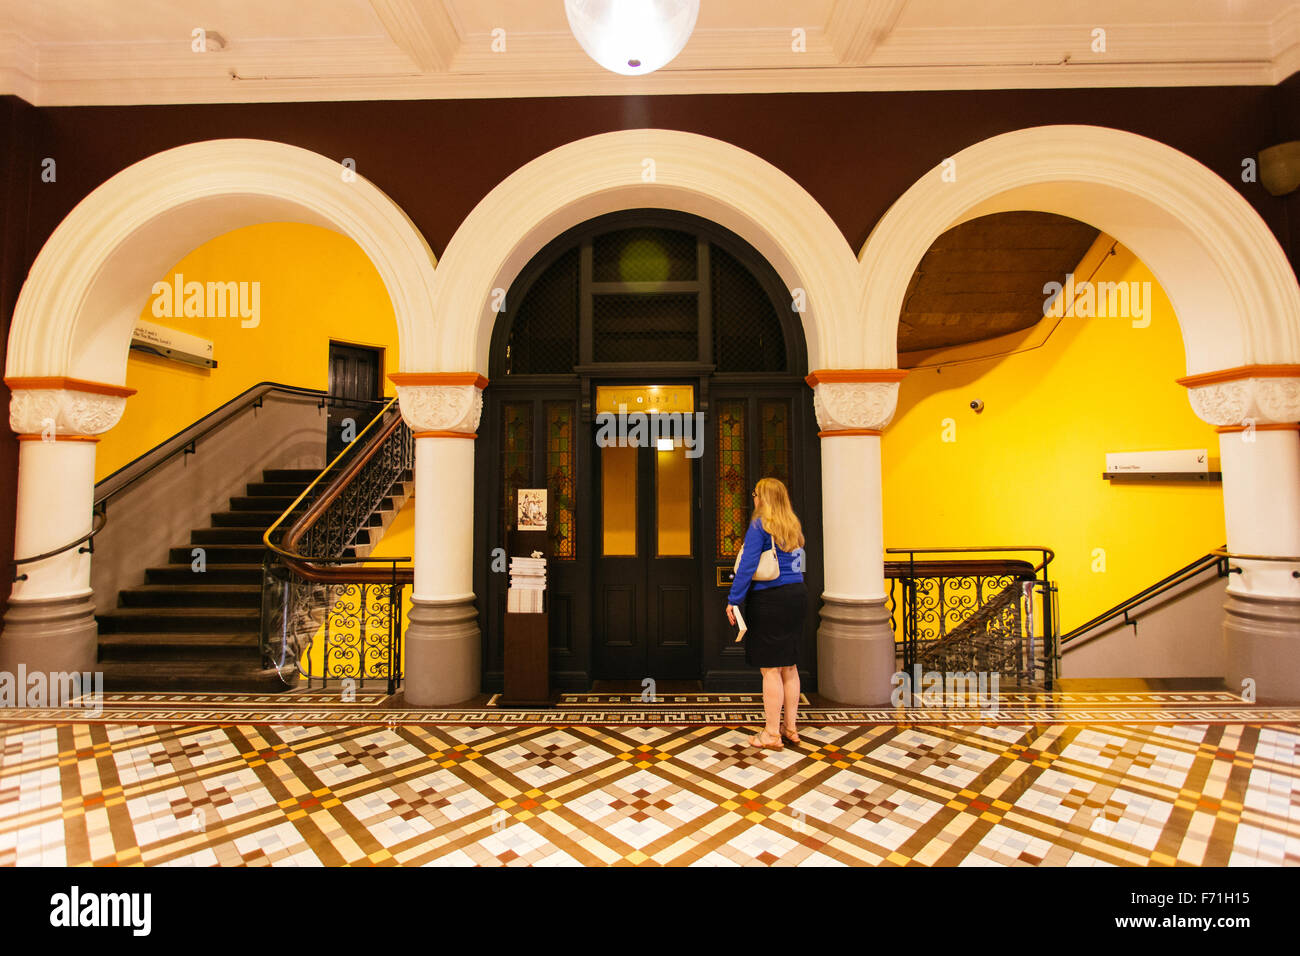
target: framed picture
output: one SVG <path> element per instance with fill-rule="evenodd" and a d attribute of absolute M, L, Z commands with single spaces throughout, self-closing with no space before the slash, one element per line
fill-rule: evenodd
<path fill-rule="evenodd" d="M 546 488 L 539 489 L 519 489 L 517 493 L 517 519 L 516 530 L 521 531 L 545 531 L 547 527 L 547 498 L 548 492 Z"/>

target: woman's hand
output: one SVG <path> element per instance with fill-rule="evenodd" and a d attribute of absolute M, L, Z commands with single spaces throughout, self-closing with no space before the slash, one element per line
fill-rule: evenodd
<path fill-rule="evenodd" d="M 727 619 L 732 626 L 736 626 L 736 623 L 733 605 L 727 605 L 726 610 Z"/>

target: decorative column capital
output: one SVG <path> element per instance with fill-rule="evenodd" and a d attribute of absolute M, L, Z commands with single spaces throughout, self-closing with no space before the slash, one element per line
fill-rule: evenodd
<path fill-rule="evenodd" d="M 482 392 L 489 382 L 486 378 L 475 372 L 459 373 L 393 373 L 388 376 L 397 387 L 399 404 L 403 417 L 416 437 L 457 437 L 474 438 L 480 420 L 482 407 Z"/>
<path fill-rule="evenodd" d="M 1300 365 L 1253 365 L 1178 378 L 1178 383 L 1188 388 L 1189 400 L 1198 417 L 1222 431 L 1237 431 L 1247 427 L 1274 426 L 1292 427 L 1300 420 Z"/>
<path fill-rule="evenodd" d="M 126 387 L 59 376 L 43 377 L 8 377 L 5 382 L 12 392 L 10 403 L 10 427 L 21 439 L 70 440 L 90 438 L 107 431 L 117 424 L 125 410 L 126 399 L 137 390 Z"/>
<path fill-rule="evenodd" d="M 835 436 L 876 435 L 891 421 L 896 409 L 899 382 L 909 373 L 900 369 L 814 370 L 805 380 L 814 390 L 814 405 L 821 437 Z"/>

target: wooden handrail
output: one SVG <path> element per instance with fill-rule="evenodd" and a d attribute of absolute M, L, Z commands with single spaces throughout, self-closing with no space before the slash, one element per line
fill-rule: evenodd
<path fill-rule="evenodd" d="M 1030 562 L 1021 560 L 929 560 L 916 562 L 900 561 L 884 561 L 884 574 L 885 578 L 924 577 L 988 576 L 997 575 L 1034 575 L 1036 570 Z"/>
<path fill-rule="evenodd" d="M 1053 550 L 1045 546 L 992 546 L 972 547 L 965 546 L 961 547 L 911 548 L 885 548 L 885 554 L 959 554 L 964 553 L 975 554 L 1009 552 L 1036 552 L 1043 554 L 1043 560 L 1032 569 L 1036 573 L 1044 570 L 1055 557 Z M 904 564 L 913 564 L 914 557 L 911 561 L 897 563 Z M 918 566 L 923 562 L 915 562 Z"/>

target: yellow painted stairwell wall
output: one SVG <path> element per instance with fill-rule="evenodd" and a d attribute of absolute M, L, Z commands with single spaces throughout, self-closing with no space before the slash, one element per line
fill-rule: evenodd
<path fill-rule="evenodd" d="M 124 417 L 96 446 L 96 480 L 103 478 L 262 380 L 322 390 L 328 386 L 328 353 L 330 340 L 383 348 L 382 388 L 393 394 L 385 375 L 399 366 L 397 330 L 389 295 L 371 262 L 351 239 L 321 227 L 295 223 L 272 223 L 246 227 L 217 237 L 194 250 L 157 280 L 171 282 L 177 272 L 188 282 L 260 282 L 260 315 L 257 327 L 243 328 L 239 317 L 214 318 L 156 317 L 152 310 L 153 296 L 140 313 L 143 320 L 212 340 L 218 368 L 207 370 L 134 351 L 129 354 L 126 385 L 139 391 L 127 401 Z"/>
<path fill-rule="evenodd" d="M 1049 318 L 1021 338 L 1021 353 L 934 368 L 916 368 L 901 384 L 897 414 L 882 439 L 885 547 L 918 547 L 1041 544 L 1056 550 L 1051 572 L 1060 589 L 1061 631 L 1067 631 L 1225 542 L 1221 486 L 1205 482 L 1119 483 L 1102 479 L 1106 452 L 1207 448 L 1212 470 L 1218 470 L 1218 435 L 1192 412 L 1185 390 L 1174 381 L 1187 373 L 1182 339 L 1171 305 L 1147 268 L 1121 245 L 1108 257 L 1113 240 L 1103 235 L 1075 270 L 1076 281 L 1092 275 L 1092 282 L 1151 282 L 1153 312 L 1148 328 L 1134 328 L 1131 318 L 1065 317 L 1041 346 L 1031 347 L 1056 320 Z M 957 361 L 980 346 L 948 350 L 943 361 Z M 968 407 L 973 399 L 986 403 L 981 414 Z"/>

